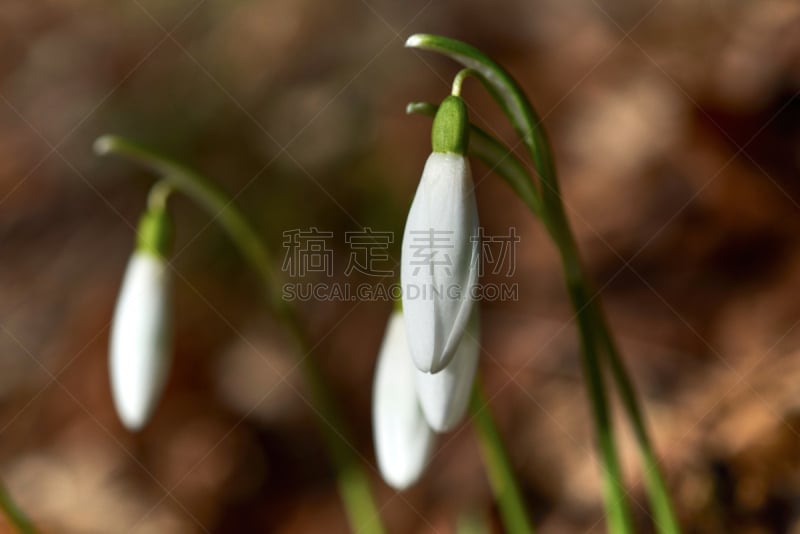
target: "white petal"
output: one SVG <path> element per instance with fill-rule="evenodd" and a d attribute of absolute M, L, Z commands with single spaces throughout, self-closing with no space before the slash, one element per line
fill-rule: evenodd
<path fill-rule="evenodd" d="M 432 448 L 434 433 L 427 424 L 419 406 L 414 385 L 415 369 L 410 358 L 403 319 L 401 312 L 394 312 L 389 320 L 378 360 L 373 391 L 373 426 L 376 454 L 379 469 L 385 481 L 397 490 L 406 489 L 420 477 L 428 461 Z"/>
<path fill-rule="evenodd" d="M 171 300 L 170 279 L 165 262 L 149 253 L 137 252 L 130 259 L 117 302 L 112 326 L 110 342 L 110 375 L 114 405 L 123 424 L 130 430 L 137 430 L 144 426 L 163 392 L 171 358 Z"/>
<path fill-rule="evenodd" d="M 403 236 L 401 270 L 401 283 L 403 291 L 403 307 L 411 353 L 415 364 L 419 370 L 426 372 L 439 372 L 449 363 L 462 336 L 473 304 L 473 292 L 477 282 L 479 243 L 471 238 L 478 235 L 478 217 L 469 164 L 466 157 L 454 154 L 432 153 L 426 163 L 420 183 L 410 209 Z"/>
<path fill-rule="evenodd" d="M 478 306 L 475 306 L 467 328 L 451 362 L 442 371 L 433 374 L 416 371 L 416 384 L 417 392 L 422 409 L 428 423 L 436 432 L 446 432 L 451 430 L 462 421 L 468 406 L 480 353 Z"/>

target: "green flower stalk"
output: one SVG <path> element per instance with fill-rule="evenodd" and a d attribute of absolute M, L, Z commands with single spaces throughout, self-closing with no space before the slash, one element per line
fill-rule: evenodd
<path fill-rule="evenodd" d="M 280 277 L 274 268 L 269 253 L 255 230 L 229 196 L 211 181 L 137 144 L 116 136 L 103 136 L 95 141 L 94 150 L 99 155 L 114 154 L 126 157 L 155 172 L 160 177 L 151 194 L 151 204 L 157 206 L 160 194 L 166 196 L 171 190 L 185 195 L 214 216 L 240 251 L 247 262 L 257 273 L 263 285 L 267 302 L 276 316 L 294 337 L 303 353 L 310 353 L 313 349 L 308 341 L 305 330 L 297 310 L 279 297 Z M 313 407 L 319 417 L 323 442 L 336 471 L 339 492 L 352 530 L 359 533 L 382 534 L 384 530 L 378 509 L 372 496 L 367 475 L 351 444 L 347 427 L 339 413 L 334 399 L 313 357 L 303 357 L 299 365 L 312 398 Z"/>
<path fill-rule="evenodd" d="M 601 308 L 594 297 L 580 261 L 578 250 L 566 217 L 550 148 L 539 118 L 519 85 L 504 69 L 478 49 L 459 41 L 435 35 L 417 34 L 407 39 L 406 46 L 441 53 L 462 64 L 468 70 L 458 78 L 471 74 L 479 79 L 501 107 L 528 150 L 539 180 L 535 179 L 504 145 L 476 127 L 469 126 L 474 138 L 481 142 L 472 144 L 472 151 L 509 183 L 533 214 L 541 219 L 560 253 L 568 293 L 576 314 L 581 342 L 582 358 L 601 457 L 609 532 L 616 534 L 633 532 L 630 509 L 624 492 L 602 364 L 609 367 L 626 413 L 634 429 L 644 466 L 646 486 L 653 508 L 655 524 L 659 533 L 672 534 L 681 532 L 647 432 L 634 390 L 615 345 Z M 416 103 L 408 106 L 409 112 L 434 113 L 436 108 L 430 104 Z"/>

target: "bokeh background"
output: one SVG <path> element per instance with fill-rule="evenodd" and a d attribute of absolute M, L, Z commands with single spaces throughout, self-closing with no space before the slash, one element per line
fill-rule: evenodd
<path fill-rule="evenodd" d="M 219 180 L 250 216 L 281 264 L 283 231 L 313 226 L 333 232 L 337 277 L 347 259 L 344 232 L 367 228 L 399 232 L 429 147 L 429 119 L 404 115 L 406 101 L 443 99 L 457 67 L 438 57 L 404 50 L 405 37 L 420 30 L 471 41 L 506 66 L 529 92 L 552 138 L 569 213 L 583 253 L 639 388 L 681 520 L 689 532 L 800 532 L 800 52 L 800 5 L 790 0 L 736 1 L 443 1 L 181 0 L 3 0 L 0 10 L 0 476 L 43 531 L 60 533 L 345 532 L 348 528 L 318 433 L 316 416 L 294 364 L 298 354 L 259 300 L 258 281 L 210 217 L 184 199 L 175 199 L 176 340 L 174 365 L 165 397 L 148 428 L 135 435 L 125 432 L 114 415 L 107 378 L 107 342 L 113 305 L 151 177 L 121 160 L 98 160 L 91 152 L 92 140 L 104 133 L 126 134 Z M 554 250 L 540 227 L 502 181 L 475 165 L 480 219 L 491 235 L 515 228 L 521 237 L 513 281 L 519 284 L 519 301 L 484 305 L 482 370 L 497 418 L 536 522 L 544 533 L 604 532 L 597 464 L 580 372 L 574 327 Z M 399 496 L 380 481 L 374 466 L 370 427 L 371 382 L 376 354 L 391 305 L 385 302 L 306 302 L 301 307 L 319 361 L 337 393 L 391 532 L 451 532 L 468 517 L 501 530 L 469 422 L 438 441 L 435 460 L 419 485 Z M 477 83 L 469 82 L 465 90 L 475 121 L 513 144 L 513 133 Z M 649 531 L 639 465 L 626 425 L 620 424 L 627 481 L 643 533 Z"/>

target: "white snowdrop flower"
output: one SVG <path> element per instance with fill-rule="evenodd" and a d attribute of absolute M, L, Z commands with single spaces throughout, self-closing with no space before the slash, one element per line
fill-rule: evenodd
<path fill-rule="evenodd" d="M 128 263 L 114 313 L 110 339 L 109 368 L 113 401 L 117 412 L 124 426 L 132 431 L 141 429 L 147 422 L 163 392 L 171 361 L 172 315 L 171 280 L 169 269 L 162 254 L 168 240 L 168 221 L 164 212 L 150 211 L 143 216 L 140 224 L 138 244 Z"/>
<path fill-rule="evenodd" d="M 480 351 L 480 332 L 478 306 L 473 311 L 466 330 L 451 362 L 440 372 L 433 374 L 416 371 L 416 387 L 419 401 L 425 418 L 434 431 L 442 433 L 450 431 L 462 421 L 468 406 L 477 368 Z"/>
<path fill-rule="evenodd" d="M 420 371 L 434 373 L 441 371 L 450 362 L 460 341 L 470 315 L 477 278 L 480 245 L 478 241 L 478 216 L 469 163 L 465 155 L 468 127 L 465 105 L 459 97 L 451 95 L 443 101 L 435 118 L 432 133 L 433 153 L 429 156 L 409 212 L 403 236 L 401 263 L 401 280 L 404 313 L 411 353 L 416 366 Z"/>
<path fill-rule="evenodd" d="M 411 360 L 402 312 L 396 310 L 390 317 L 379 354 L 373 388 L 373 428 L 377 461 L 381 475 L 388 484 L 398 490 L 405 489 L 418 480 L 427 464 L 432 450 L 434 434 L 426 422 L 417 399 L 414 383 L 416 370 Z"/>

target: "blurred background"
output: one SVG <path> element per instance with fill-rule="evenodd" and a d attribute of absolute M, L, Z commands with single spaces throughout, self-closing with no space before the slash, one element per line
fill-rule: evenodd
<path fill-rule="evenodd" d="M 402 48 L 408 34 L 423 31 L 457 37 L 478 46 L 508 68 L 528 91 L 551 136 L 570 218 L 642 398 L 681 521 L 689 532 L 800 532 L 800 98 L 800 5 L 792 1 L 560 1 L 434 2 L 272 0 L 204 1 L 3 0 L 0 10 L 0 478 L 45 533 L 347 532 L 347 525 L 302 377 L 294 368 L 297 352 L 259 300 L 258 281 L 209 216 L 181 197 L 175 199 L 176 338 L 174 364 L 166 393 L 151 423 L 138 435 L 123 430 L 113 410 L 107 376 L 107 342 L 113 305 L 152 177 L 120 159 L 97 160 L 90 149 L 96 136 L 114 132 L 145 143 L 219 181 L 249 214 L 281 266 L 285 230 L 315 228 L 333 233 L 334 277 L 341 279 L 348 256 L 344 233 L 363 229 L 400 232 L 429 147 L 429 118 L 404 116 L 408 100 L 440 101 L 448 92 L 455 65 L 438 57 Z M 512 280 L 519 287 L 519 300 L 484 304 L 482 369 L 496 417 L 541 533 L 604 532 L 603 506 L 573 323 L 556 256 L 541 227 L 503 183 L 477 163 L 474 170 L 481 221 L 488 234 L 520 234 Z M 300 304 L 319 360 L 338 397 L 391 532 L 450 532 L 469 517 L 501 530 L 470 423 L 438 440 L 435 459 L 420 483 L 400 496 L 382 483 L 375 469 L 370 426 L 371 383 L 375 359 L 391 303 L 310 301 Z M 514 134 L 477 82 L 464 88 L 474 121 L 513 144 Z M 641 473 L 627 427 L 619 422 L 628 487 L 642 532 L 649 532 Z M 383 282 L 351 273 L 349 281 Z M 399 258 L 399 238 L 389 252 Z"/>

